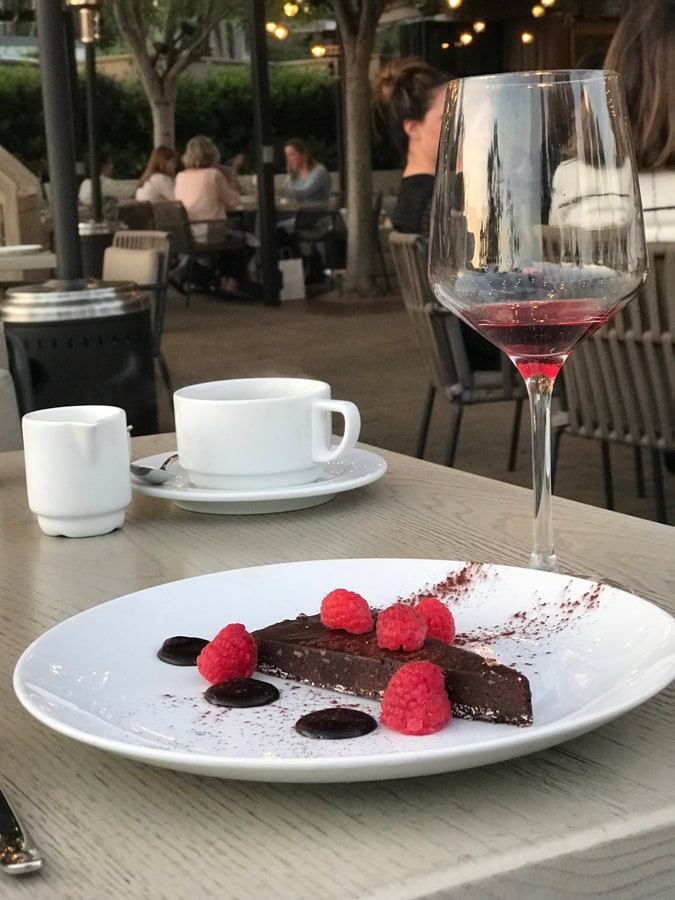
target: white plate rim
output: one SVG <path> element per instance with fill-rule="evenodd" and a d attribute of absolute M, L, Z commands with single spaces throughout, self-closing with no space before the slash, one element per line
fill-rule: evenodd
<path fill-rule="evenodd" d="M 305 497 L 315 497 L 348 491 L 371 484 L 383 477 L 387 470 L 387 463 L 382 457 L 372 451 L 356 448 L 347 452 L 339 460 L 325 465 L 322 480 L 296 485 L 243 490 L 198 488 L 188 483 L 177 485 L 171 481 L 160 484 L 154 484 L 132 475 L 132 487 L 141 494 L 166 500 L 205 503 L 234 503 L 299 499 Z M 160 466 L 175 450 L 156 454 L 133 461 L 135 465 Z M 362 465 L 368 467 L 359 475 L 349 475 L 340 471 L 344 466 Z M 179 474 L 184 472 L 177 461 L 171 467 L 170 471 Z"/>
<path fill-rule="evenodd" d="M 502 730 L 502 734 L 476 746 L 462 747 L 459 756 L 446 746 L 436 749 L 419 749 L 425 738 L 409 738 L 411 748 L 388 756 L 365 753 L 349 758 L 248 758 L 198 755 L 117 741 L 75 728 L 46 713 L 37 706 L 22 673 L 40 644 L 77 620 L 95 617 L 121 603 L 155 594 L 170 586 L 192 587 L 204 579 L 227 580 L 228 576 L 247 577 L 248 573 L 267 574 L 278 584 L 278 574 L 297 571 L 302 567 L 348 566 L 355 563 L 388 569 L 394 564 L 461 566 L 476 565 L 495 573 L 532 573 L 532 569 L 441 560 L 375 558 L 354 560 L 317 560 L 256 566 L 188 578 L 125 595 L 78 614 L 51 628 L 26 649 L 16 664 L 13 681 L 18 700 L 35 718 L 54 730 L 82 743 L 138 761 L 165 768 L 226 778 L 275 782 L 345 782 L 419 776 L 476 767 L 533 753 L 586 733 L 635 708 L 668 686 L 675 676 L 675 618 L 649 601 L 608 586 L 601 587 L 613 597 L 620 595 L 654 618 L 667 637 L 667 653 L 657 661 L 661 664 L 654 674 L 644 673 L 639 691 L 621 692 L 621 699 L 602 709 L 593 709 L 581 715 L 574 713 L 543 726 L 527 728 L 488 725 L 483 727 Z M 536 577 L 567 580 L 581 587 L 595 586 L 589 580 L 538 572 Z M 344 702 L 356 699 L 340 695 Z"/>

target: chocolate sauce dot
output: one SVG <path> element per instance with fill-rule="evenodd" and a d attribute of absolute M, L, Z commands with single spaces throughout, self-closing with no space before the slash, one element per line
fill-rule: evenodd
<path fill-rule="evenodd" d="M 208 640 L 196 637 L 180 636 L 175 636 L 166 639 L 156 654 L 161 661 L 169 664 L 179 666 L 195 666 L 199 655 L 203 649 L 209 642 Z"/>
<path fill-rule="evenodd" d="M 213 705 L 237 708 L 245 708 L 265 705 L 276 701 L 280 696 L 277 688 L 270 683 L 251 678 L 234 678 L 210 686 L 204 693 L 205 699 Z"/>
<path fill-rule="evenodd" d="M 376 720 L 367 713 L 357 710 L 340 707 L 333 707 L 316 711 L 303 716 L 296 722 L 295 727 L 300 734 L 306 737 L 322 740 L 338 740 L 363 736 L 373 731 L 377 726 Z"/>

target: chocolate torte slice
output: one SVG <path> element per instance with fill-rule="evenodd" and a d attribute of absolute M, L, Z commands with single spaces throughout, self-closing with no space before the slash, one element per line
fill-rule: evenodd
<path fill-rule="evenodd" d="M 526 677 L 514 669 L 462 648 L 427 637 L 421 650 L 411 652 L 382 649 L 378 646 L 375 630 L 357 636 L 340 629 L 329 629 L 321 623 L 319 615 L 301 615 L 292 620 L 285 620 L 253 632 L 258 648 L 258 671 L 271 675 L 294 680 L 314 686 L 379 700 L 394 671 L 409 662 L 428 661 L 440 666 L 444 674 L 454 717 L 523 726 L 531 725 L 533 721 L 530 686 Z"/>

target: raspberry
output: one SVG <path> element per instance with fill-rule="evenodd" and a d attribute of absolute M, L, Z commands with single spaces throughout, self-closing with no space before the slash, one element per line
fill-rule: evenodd
<path fill-rule="evenodd" d="M 392 729 L 408 735 L 424 735 L 433 733 L 444 727 L 450 722 L 452 715 L 451 704 L 446 691 L 443 673 L 439 667 L 429 662 L 412 662 L 403 666 L 393 675 L 384 691 L 381 708 L 381 722 Z"/>
<path fill-rule="evenodd" d="M 340 588 L 332 591 L 322 599 L 320 621 L 327 627 L 333 629 L 343 629 L 352 634 L 363 634 L 373 629 L 373 623 L 372 614 L 366 600 L 357 593 Z"/>
<path fill-rule="evenodd" d="M 197 658 L 197 664 L 198 670 L 203 677 L 212 684 L 236 678 L 247 678 L 251 676 L 255 669 L 257 661 L 257 646 L 254 639 L 242 624 L 234 623 L 228 625 L 221 630 L 211 642 L 206 645 Z"/>
<path fill-rule="evenodd" d="M 427 622 L 429 637 L 442 641 L 448 644 L 452 644 L 455 638 L 456 630 L 453 614 L 439 599 L 430 596 L 422 599 L 414 608 Z"/>
<path fill-rule="evenodd" d="M 421 648 L 427 633 L 427 624 L 424 618 L 410 606 L 400 603 L 395 603 L 378 614 L 376 628 L 377 640 L 379 648 L 394 650 L 415 651 Z"/>

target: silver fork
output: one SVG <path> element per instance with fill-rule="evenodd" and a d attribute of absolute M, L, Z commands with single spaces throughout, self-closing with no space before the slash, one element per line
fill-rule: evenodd
<path fill-rule="evenodd" d="M 35 871 L 42 866 L 43 860 L 30 834 L 20 821 L 3 792 L 0 789 L 0 869 L 8 875 L 18 875 Z"/>

